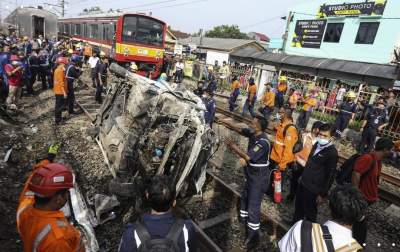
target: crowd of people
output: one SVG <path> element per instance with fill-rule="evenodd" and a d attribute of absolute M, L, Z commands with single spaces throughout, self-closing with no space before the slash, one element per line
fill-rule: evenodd
<path fill-rule="evenodd" d="M 96 90 L 95 99 L 98 103 L 102 103 L 102 94 L 107 84 L 107 76 L 108 60 L 104 52 L 93 51 L 91 47 L 82 43 L 73 43 L 68 39 L 46 39 L 41 36 L 35 39 L 29 39 L 28 37 L 18 38 L 14 33 L 9 36 L 0 35 L 0 72 L 1 94 L 1 102 L 5 104 L 9 110 L 18 110 L 19 100 L 23 95 L 30 96 L 36 95 L 39 90 L 34 88 L 35 83 L 40 83 L 41 90 L 45 90 L 49 88 L 53 89 L 55 96 L 55 123 L 60 124 L 63 120 L 62 113 L 65 109 L 69 115 L 76 113 L 74 109 L 75 99 L 75 95 L 74 91 L 76 82 L 82 73 L 82 67 L 84 62 L 88 62 L 93 86 Z"/>
<path fill-rule="evenodd" d="M 281 179 L 285 201 L 294 202 L 293 226 L 279 242 L 279 251 L 339 251 L 348 252 L 360 250 L 367 241 L 368 207 L 378 201 L 378 185 L 383 159 L 391 155 L 400 144 L 386 138 L 375 139 L 377 131 L 385 126 L 387 114 L 385 100 L 379 99 L 374 108 L 367 113 L 363 125 L 363 139 L 360 145 L 360 153 L 353 156 L 337 172 L 338 154 L 333 138 L 340 135 L 354 117 L 354 95 L 350 92 L 342 96 L 339 107 L 339 114 L 334 125 L 318 121 L 307 131 L 310 114 L 317 105 L 317 91 L 313 90 L 301 97 L 297 90 L 288 87 L 286 78 L 282 77 L 275 87 L 267 82 L 258 115 L 254 110 L 257 99 L 257 88 L 254 79 L 250 78 L 248 92 L 243 110 L 244 115 L 248 110 L 253 119 L 252 124 L 244 129 L 229 121 L 224 122 L 231 128 L 249 139 L 247 150 L 243 150 L 230 139 L 225 140 L 227 147 L 240 157 L 246 180 L 241 199 L 238 219 L 246 228 L 245 246 L 251 248 L 260 241 L 260 208 L 264 194 L 272 195 L 280 189 L 274 178 L 277 173 Z M 7 36 L 0 35 L 0 63 L 1 97 L 8 109 L 18 110 L 21 95 L 36 95 L 34 84 L 39 81 L 43 90 L 52 88 L 55 95 L 55 121 L 57 125 L 64 122 L 63 111 L 74 114 L 74 84 L 82 73 L 82 64 L 88 65 L 93 86 L 96 90 L 95 100 L 100 103 L 107 83 L 107 71 L 108 61 L 104 52 L 96 51 L 81 44 L 73 44 L 68 40 L 48 40 L 41 37 L 33 40 L 26 37 L 20 39 L 13 35 Z M 85 251 L 80 230 L 69 223 L 61 210 L 68 200 L 68 190 L 74 187 L 73 173 L 69 167 L 56 161 L 59 145 L 54 145 L 49 148 L 47 157 L 35 165 L 20 196 L 17 214 L 17 228 L 23 242 L 24 251 Z M 119 251 L 197 251 L 196 239 L 192 221 L 178 218 L 172 213 L 176 200 L 174 187 L 166 176 L 156 176 L 148 183 L 144 197 L 151 209 L 134 223 L 127 226 L 122 236 Z M 216 66 L 208 68 L 204 79 L 199 82 L 195 93 L 202 98 L 205 105 L 205 122 L 212 127 L 216 108 L 213 96 L 219 83 L 213 70 L 221 72 Z M 229 101 L 229 108 L 232 112 L 238 107 L 237 100 L 241 86 L 237 78 L 232 78 L 232 91 Z M 318 211 L 325 200 L 329 200 L 331 219 L 322 225 L 318 224 Z M 265 132 L 274 113 L 277 120 L 274 142 L 270 143 Z M 292 118 L 300 100 L 303 104 L 296 124 Z M 130 64 L 131 72 L 137 72 L 137 64 Z M 177 82 L 183 77 L 178 73 Z M 160 79 L 165 80 L 168 76 L 162 75 Z M 177 71 L 182 68 L 179 61 Z M 335 179 L 337 185 L 332 189 Z"/>

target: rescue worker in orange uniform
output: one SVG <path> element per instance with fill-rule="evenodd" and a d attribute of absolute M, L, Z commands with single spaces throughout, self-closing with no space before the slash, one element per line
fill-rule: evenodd
<path fill-rule="evenodd" d="M 257 87 L 256 85 L 253 77 L 252 76 L 249 80 L 249 82 L 248 93 L 247 98 L 243 107 L 242 116 L 246 116 L 245 115 L 247 111 L 248 110 L 252 117 L 253 118 L 257 117 L 256 116 L 256 112 L 255 114 L 254 109 L 255 103 L 257 99 Z"/>
<path fill-rule="evenodd" d="M 297 127 L 302 131 L 307 128 L 308 122 L 310 117 L 313 110 L 317 105 L 317 101 L 318 102 L 316 98 L 317 94 L 316 95 L 316 90 L 312 90 L 310 94 L 311 95 L 309 95 L 303 99 L 304 104 L 302 109 L 297 120 Z"/>
<path fill-rule="evenodd" d="M 261 100 L 261 105 L 263 106 L 259 109 L 262 114 L 263 114 L 265 119 L 268 120 L 270 116 L 273 112 L 275 104 L 275 93 L 273 89 L 272 90 L 272 86 L 270 83 L 266 83 L 265 85 L 266 87 L 265 92 Z"/>
<path fill-rule="evenodd" d="M 279 83 L 277 87 L 277 96 L 276 94 L 277 104 L 278 108 L 280 108 L 284 106 L 284 97 L 286 93 L 288 87 L 287 84 L 287 80 L 286 76 L 280 76 L 279 79 Z"/>
<path fill-rule="evenodd" d="M 233 76 L 231 87 L 231 92 L 229 100 L 229 109 L 231 112 L 235 110 L 238 106 L 236 103 L 237 97 L 239 96 L 240 92 L 240 87 L 241 85 L 237 78 L 237 76 Z"/>
<path fill-rule="evenodd" d="M 24 252 L 30 252 L 34 251 L 39 252 L 66 252 L 77 251 L 81 252 L 85 251 L 81 238 L 80 232 L 69 223 L 60 209 L 67 203 L 69 195 L 69 189 L 73 187 L 73 175 L 69 168 L 61 164 L 55 163 L 50 163 L 36 169 L 26 183 L 25 188 L 21 195 L 17 213 L 17 228 L 23 242 Z"/>
<path fill-rule="evenodd" d="M 68 90 L 67 81 L 65 71 L 65 67 L 68 63 L 68 58 L 64 57 L 60 57 L 56 60 L 58 65 L 54 72 L 54 85 L 53 90 L 55 94 L 56 99 L 55 106 L 55 122 L 56 124 L 60 124 L 62 120 L 62 112 L 65 102 L 67 98 Z"/>
<path fill-rule="evenodd" d="M 298 133 L 296 128 L 293 122 L 292 113 L 290 109 L 286 109 L 282 107 L 278 110 L 278 115 L 281 121 L 279 125 L 277 125 L 275 139 L 272 147 L 271 156 L 271 168 L 277 170 L 281 171 L 281 184 L 284 185 L 284 181 L 287 169 L 295 169 L 295 164 L 296 158 L 293 152 L 293 148 L 295 144 L 298 140 Z"/>
<path fill-rule="evenodd" d="M 87 63 L 89 58 L 92 56 L 93 50 L 92 52 L 92 47 L 90 45 L 86 44 L 84 47 L 83 53 L 84 57 L 84 62 Z"/>

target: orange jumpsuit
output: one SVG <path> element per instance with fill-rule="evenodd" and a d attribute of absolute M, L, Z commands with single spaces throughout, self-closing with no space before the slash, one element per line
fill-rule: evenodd
<path fill-rule="evenodd" d="M 68 92 L 67 83 L 65 74 L 65 70 L 64 66 L 60 65 L 55 69 L 54 74 L 54 85 L 53 90 L 56 95 L 63 95 L 64 93 L 67 94 Z"/>
<path fill-rule="evenodd" d="M 313 97 L 308 97 L 310 98 L 305 99 L 303 107 L 304 112 L 305 111 L 312 111 L 315 106 L 316 108 L 317 104 L 317 99 Z"/>
<path fill-rule="evenodd" d="M 296 159 L 293 153 L 293 148 L 298 139 L 297 131 L 295 127 L 288 127 L 286 131 L 286 136 L 284 136 L 284 131 L 285 127 L 289 124 L 293 124 L 292 120 L 285 120 L 279 124 L 276 128 L 276 134 L 274 143 L 272 148 L 271 155 L 271 160 L 275 161 L 278 165 L 280 170 L 283 171 L 285 170 L 287 165 L 295 161 Z"/>
<path fill-rule="evenodd" d="M 25 252 L 30 252 L 34 251 L 41 252 L 67 252 L 76 251 L 81 252 L 85 251 L 83 243 L 81 241 L 81 237 L 80 233 L 76 228 L 69 224 L 62 211 L 45 211 L 34 208 L 34 193 L 28 190 L 28 185 L 32 175 L 31 175 L 25 184 L 24 189 L 20 197 L 17 213 L 17 228 L 23 242 Z M 33 168 L 36 169 L 49 163 L 49 160 L 44 160 Z"/>
<path fill-rule="evenodd" d="M 275 93 L 273 92 L 266 92 L 263 97 L 262 100 L 263 105 L 267 107 L 274 107 L 275 103 Z"/>

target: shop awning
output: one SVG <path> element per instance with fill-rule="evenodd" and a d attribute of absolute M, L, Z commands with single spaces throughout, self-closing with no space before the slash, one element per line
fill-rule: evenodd
<path fill-rule="evenodd" d="M 393 87 L 394 81 L 399 78 L 397 67 L 393 65 L 385 64 L 379 64 L 351 61 L 334 59 L 299 56 L 292 55 L 278 54 L 267 52 L 257 52 L 251 48 L 246 48 L 234 52 L 230 54 L 232 60 L 249 62 L 254 63 L 261 63 L 274 66 L 281 70 L 296 72 L 322 77 L 338 79 L 345 79 L 356 80 L 368 83 L 368 84 L 387 88 Z"/>

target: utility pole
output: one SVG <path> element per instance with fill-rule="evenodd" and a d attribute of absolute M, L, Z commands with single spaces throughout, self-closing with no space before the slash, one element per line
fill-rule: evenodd
<path fill-rule="evenodd" d="M 64 17 L 65 13 L 65 1 L 63 0 L 61 0 L 61 5 L 60 3 L 61 7 L 61 16 Z"/>

